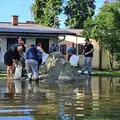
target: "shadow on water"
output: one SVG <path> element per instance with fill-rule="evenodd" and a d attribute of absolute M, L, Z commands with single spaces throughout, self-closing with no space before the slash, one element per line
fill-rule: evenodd
<path fill-rule="evenodd" d="M 120 118 L 120 78 L 94 77 L 88 77 L 87 79 L 83 79 L 79 81 L 75 82 L 67 83 L 40 83 L 37 86 L 34 82 L 31 84 L 26 80 L 1 80 L 0 83 L 0 120 L 15 120 L 19 119 L 24 120 L 119 120 Z"/>

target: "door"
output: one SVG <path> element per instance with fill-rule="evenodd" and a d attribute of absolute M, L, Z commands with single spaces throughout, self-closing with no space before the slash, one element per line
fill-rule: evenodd
<path fill-rule="evenodd" d="M 43 44 L 42 45 L 42 49 L 47 53 L 49 53 L 49 39 L 42 38 L 44 39 L 41 38 L 37 38 L 36 41 L 36 45 L 39 43 Z"/>
<path fill-rule="evenodd" d="M 17 38 L 7 38 L 7 49 L 10 49 L 13 45 L 17 43 Z M 26 39 L 24 38 L 21 39 L 25 42 L 23 43 L 26 43 Z"/>

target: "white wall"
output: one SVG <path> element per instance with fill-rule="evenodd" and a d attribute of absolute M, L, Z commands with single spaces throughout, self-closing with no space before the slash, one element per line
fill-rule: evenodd
<path fill-rule="evenodd" d="M 1 40 L 0 45 L 1 49 L 0 56 L 0 70 L 5 70 L 6 66 L 5 68 L 4 61 L 4 53 L 6 52 L 7 46 L 7 42 L 6 37 L 1 37 L 0 35 L 0 42 Z"/>
<path fill-rule="evenodd" d="M 6 52 L 7 48 L 7 41 L 6 37 L 0 37 L 1 43 L 1 53 L 2 53 Z"/>
<path fill-rule="evenodd" d="M 65 40 L 65 41 L 74 42 L 72 43 L 82 44 L 86 42 L 84 40 L 86 39 L 83 37 L 78 37 L 70 35 L 66 35 Z"/>
<path fill-rule="evenodd" d="M 26 37 L 26 45 L 37 44 L 35 42 L 35 38 L 33 37 Z"/>

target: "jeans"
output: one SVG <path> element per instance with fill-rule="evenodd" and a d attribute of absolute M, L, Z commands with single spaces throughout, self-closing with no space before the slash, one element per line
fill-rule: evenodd
<path fill-rule="evenodd" d="M 81 72 L 82 72 L 83 74 L 86 69 L 87 67 L 88 69 L 88 73 L 91 74 L 92 61 L 92 57 L 86 57 L 84 56 L 83 60 L 83 64 Z"/>
<path fill-rule="evenodd" d="M 27 59 L 25 62 L 26 64 L 26 68 L 27 72 L 29 75 L 29 76 L 27 77 L 32 78 L 32 74 L 34 75 L 35 79 L 38 79 L 39 77 L 38 62 L 35 60 L 31 59 Z M 30 75 L 30 74 L 31 74 L 31 75 Z"/>

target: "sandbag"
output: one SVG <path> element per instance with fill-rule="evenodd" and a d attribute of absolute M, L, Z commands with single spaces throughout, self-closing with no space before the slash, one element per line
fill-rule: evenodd
<path fill-rule="evenodd" d="M 22 76 L 22 66 L 18 65 L 17 65 L 15 69 L 15 73 L 13 79 L 20 79 Z"/>
<path fill-rule="evenodd" d="M 70 58 L 70 62 L 69 60 L 71 66 L 77 67 L 78 65 L 79 60 L 79 56 L 75 55 L 72 55 Z"/>

